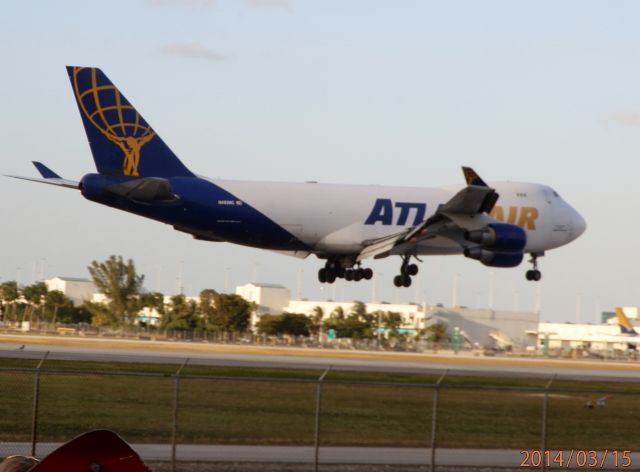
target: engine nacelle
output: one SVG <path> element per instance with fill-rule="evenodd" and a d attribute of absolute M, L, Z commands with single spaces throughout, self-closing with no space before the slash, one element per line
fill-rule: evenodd
<path fill-rule="evenodd" d="M 496 252 L 515 253 L 521 253 L 526 245 L 526 234 L 524 230 L 517 225 L 496 223 L 490 224 L 483 228 L 476 230 L 467 231 L 464 238 L 469 241 L 478 244 L 484 249 L 489 249 Z"/>
<path fill-rule="evenodd" d="M 479 246 L 467 248 L 463 251 L 465 256 L 479 261 L 486 266 L 495 267 L 517 267 L 522 261 L 525 255 L 521 252 L 516 253 L 496 252 L 485 249 Z"/>

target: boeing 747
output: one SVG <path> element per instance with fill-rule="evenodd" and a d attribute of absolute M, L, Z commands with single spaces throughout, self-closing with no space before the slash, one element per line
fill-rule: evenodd
<path fill-rule="evenodd" d="M 302 258 L 313 254 L 325 262 L 318 272 L 319 282 L 332 284 L 338 278 L 356 281 L 373 277 L 372 269 L 364 266 L 365 261 L 398 255 L 401 261 L 394 285 L 408 287 L 418 271 L 419 256 L 460 254 L 491 267 L 516 267 L 529 255 L 532 266 L 526 273 L 527 280 L 541 280 L 537 259 L 549 250 L 571 243 L 586 230 L 585 220 L 550 186 L 532 183 L 500 182 L 487 183 L 470 167 L 462 167 L 467 185 L 435 188 L 264 182 L 211 179 L 197 175 L 184 165 L 100 69 L 89 67 L 67 67 L 68 73 L 97 170 L 76 181 L 64 179 L 41 163 L 34 162 L 42 178 L 16 177 L 78 190 L 89 200 L 165 223 L 200 240 L 232 243 L 280 252 Z"/>

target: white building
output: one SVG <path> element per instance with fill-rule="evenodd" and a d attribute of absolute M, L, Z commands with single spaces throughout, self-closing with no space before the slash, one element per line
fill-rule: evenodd
<path fill-rule="evenodd" d="M 72 301 L 75 306 L 80 305 L 85 301 L 91 301 L 96 291 L 96 287 L 91 280 L 82 278 L 60 277 L 56 276 L 56 277 L 44 281 L 48 291 L 52 291 L 56 290 L 62 292 Z"/>
<path fill-rule="evenodd" d="M 252 315 L 251 326 L 254 326 L 261 315 L 268 314 L 280 314 L 284 311 L 284 307 L 288 304 L 291 298 L 291 294 L 289 289 L 281 285 L 261 283 L 249 283 L 236 288 L 236 294 L 242 297 L 246 300 L 255 303 L 257 307 L 255 311 Z"/>
<path fill-rule="evenodd" d="M 618 325 L 613 323 L 599 324 L 553 323 L 540 322 L 537 334 L 539 348 L 548 338 L 549 348 L 584 348 L 594 350 L 606 350 L 613 349 L 626 350 L 628 347 L 622 336 L 618 342 L 614 337 L 622 335 Z"/>

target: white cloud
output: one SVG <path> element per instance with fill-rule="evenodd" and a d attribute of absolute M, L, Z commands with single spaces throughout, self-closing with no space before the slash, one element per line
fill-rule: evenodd
<path fill-rule="evenodd" d="M 155 7 L 177 6 L 188 7 L 207 7 L 215 5 L 215 0 L 147 0 L 148 4 Z"/>
<path fill-rule="evenodd" d="M 166 55 L 190 58 L 210 60 L 222 60 L 226 57 L 214 51 L 200 43 L 194 42 L 192 43 L 175 43 L 162 46 L 161 52 Z"/>
<path fill-rule="evenodd" d="M 628 126 L 640 126 L 640 113 L 636 112 L 617 112 L 609 115 L 605 118 L 606 122 L 614 124 L 618 124 Z"/>
<path fill-rule="evenodd" d="M 262 8 L 283 8 L 287 9 L 291 6 L 289 0 L 246 0 L 247 4 L 251 7 Z"/>

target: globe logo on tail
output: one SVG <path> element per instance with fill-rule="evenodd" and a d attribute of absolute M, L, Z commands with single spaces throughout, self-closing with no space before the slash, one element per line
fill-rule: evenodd
<path fill-rule="evenodd" d="M 77 101 L 82 112 L 95 128 L 99 130 L 107 139 L 118 146 L 124 155 L 122 170 L 125 176 L 139 176 L 138 169 L 140 159 L 140 153 L 143 146 L 154 138 L 156 134 L 135 109 L 122 95 L 116 87 L 107 80 L 98 81 L 98 70 L 93 68 L 73 67 L 73 86 Z"/>

